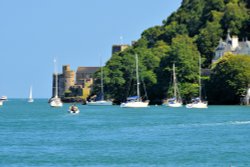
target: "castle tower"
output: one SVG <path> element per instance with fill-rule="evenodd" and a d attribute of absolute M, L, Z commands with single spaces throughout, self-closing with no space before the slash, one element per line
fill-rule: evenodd
<path fill-rule="evenodd" d="M 70 65 L 65 65 L 63 66 L 63 70 L 64 86 L 64 91 L 68 90 L 71 86 L 74 86 L 75 82 L 75 72 L 72 70 L 70 70 Z"/>
<path fill-rule="evenodd" d="M 119 45 L 113 45 L 112 48 L 112 54 L 114 54 L 114 53 L 123 51 L 129 47 L 129 45 L 123 44 Z"/>

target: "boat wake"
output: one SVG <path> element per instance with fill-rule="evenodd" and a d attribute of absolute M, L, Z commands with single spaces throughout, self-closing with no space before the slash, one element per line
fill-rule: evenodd
<path fill-rule="evenodd" d="M 233 121 L 231 122 L 230 123 L 230 124 L 235 125 L 241 125 L 250 124 L 250 121 Z"/>
<path fill-rule="evenodd" d="M 184 127 L 188 127 L 186 126 L 193 127 L 208 126 L 220 126 L 235 125 L 250 125 L 250 121 L 227 121 L 229 122 L 214 123 L 202 123 L 186 124 L 181 124 L 178 126 Z"/>

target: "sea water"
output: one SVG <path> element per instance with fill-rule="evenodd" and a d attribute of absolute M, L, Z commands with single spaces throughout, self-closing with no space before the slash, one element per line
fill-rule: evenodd
<path fill-rule="evenodd" d="M 18 100 L 8 100 L 0 109 L 0 167 L 31 167 L 35 166 L 54 167 L 74 166 L 107 167 L 125 167 L 129 166 L 134 167 L 177 167 L 181 166 L 186 167 L 201 167 L 205 166 L 232 167 L 250 166 L 250 107 L 244 106 L 211 106 L 207 109 L 169 108 L 162 106 L 150 106 L 149 108 L 133 109 L 121 108 L 118 106 L 110 106 L 100 107 L 78 105 L 81 112 L 77 115 L 73 115 L 66 113 L 70 104 L 66 104 L 61 108 L 51 108 L 46 100 L 37 100 L 33 103 L 29 103 L 25 100 L 20 99 Z"/>

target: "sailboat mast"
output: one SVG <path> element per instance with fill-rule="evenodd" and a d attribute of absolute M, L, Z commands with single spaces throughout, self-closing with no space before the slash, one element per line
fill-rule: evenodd
<path fill-rule="evenodd" d="M 202 89 L 201 84 L 201 57 L 199 54 L 199 97 L 201 101 L 201 90 L 202 92 L 201 87 Z"/>
<path fill-rule="evenodd" d="M 176 77 L 175 68 L 175 64 L 173 64 L 173 82 L 174 86 L 173 84 L 174 88 L 174 97 L 177 98 L 177 86 L 176 83 L 177 85 L 176 81 Z"/>
<path fill-rule="evenodd" d="M 54 59 L 54 67 L 55 81 L 55 97 L 58 98 L 58 81 L 57 68 L 56 59 Z"/>
<path fill-rule="evenodd" d="M 139 79 L 138 66 L 138 56 L 136 53 L 135 57 L 136 61 L 136 72 L 137 86 L 137 95 L 139 99 L 140 102 L 140 94 L 139 85 L 140 87 Z"/>
<path fill-rule="evenodd" d="M 103 81 L 103 71 L 102 62 L 102 58 L 100 63 L 101 65 L 101 100 L 104 100 L 104 94 Z"/>

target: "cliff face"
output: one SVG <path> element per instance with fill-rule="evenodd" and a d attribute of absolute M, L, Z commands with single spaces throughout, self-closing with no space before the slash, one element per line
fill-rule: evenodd
<path fill-rule="evenodd" d="M 141 73 L 140 75 L 147 88 L 147 92 L 150 100 L 155 102 L 159 102 L 164 98 L 172 95 L 171 83 L 172 65 L 175 62 L 177 70 L 177 76 L 179 83 L 180 89 L 184 99 L 188 100 L 192 97 L 198 95 L 198 64 L 197 64 L 199 55 L 203 57 L 203 62 L 202 66 L 207 68 L 211 66 L 211 61 L 214 55 L 214 51 L 219 42 L 221 37 L 225 38 L 228 30 L 230 30 L 231 34 L 239 36 L 240 39 L 245 38 L 250 38 L 250 17 L 249 0 L 183 0 L 180 8 L 166 19 L 161 26 L 152 27 L 146 30 L 141 34 L 141 38 L 131 47 L 121 52 L 113 54 L 111 58 L 107 63 L 105 67 L 106 78 L 104 78 L 106 84 L 105 89 L 109 96 L 123 102 L 127 95 L 135 93 L 131 85 L 134 78 L 134 55 L 138 53 Z"/>

